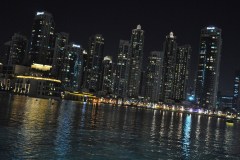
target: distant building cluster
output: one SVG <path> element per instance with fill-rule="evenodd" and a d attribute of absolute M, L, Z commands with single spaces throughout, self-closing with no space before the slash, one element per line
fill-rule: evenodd
<path fill-rule="evenodd" d="M 140 101 L 172 103 L 177 103 L 188 100 L 196 102 L 200 107 L 207 108 L 216 108 L 218 103 L 218 86 L 220 66 L 222 39 L 221 34 L 221 29 L 212 26 L 201 29 L 199 57 L 196 81 L 189 79 L 192 48 L 189 44 L 178 45 L 176 36 L 171 31 L 166 37 L 162 51 L 153 51 L 148 54 L 146 67 L 143 61 L 146 54 L 144 51 L 144 31 L 140 25 L 131 31 L 130 40 L 120 40 L 117 55 L 116 63 L 111 56 L 104 56 L 104 50 L 105 40 L 102 34 L 97 34 L 93 35 L 89 38 L 88 45 L 85 49 L 81 45 L 69 41 L 69 33 L 57 32 L 52 14 L 47 12 L 37 12 L 34 19 L 31 34 L 30 41 L 23 35 L 16 33 L 13 35 L 11 40 L 3 44 L 0 49 L 0 71 L 1 75 L 0 80 L 1 90 L 10 90 L 16 93 L 42 97 L 60 96 L 64 91 L 73 92 L 90 92 L 97 96 L 103 96 L 119 98 L 123 100 L 132 101 Z M 234 107 L 239 106 L 239 82 L 240 74 L 237 74 L 234 81 L 234 94 L 232 100 Z M 190 87 L 190 81 L 195 81 L 195 87 Z"/>

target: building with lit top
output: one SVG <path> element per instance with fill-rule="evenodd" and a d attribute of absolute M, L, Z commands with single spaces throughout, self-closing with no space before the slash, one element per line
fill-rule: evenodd
<path fill-rule="evenodd" d="M 113 93 L 114 77 L 113 78 L 114 70 L 114 66 L 112 61 L 112 57 L 110 56 L 105 56 L 103 60 L 102 68 L 102 72 L 100 86 L 100 90 L 107 94 L 109 94 Z"/>
<path fill-rule="evenodd" d="M 87 89 L 91 92 L 96 92 L 99 90 L 100 84 L 100 80 L 102 64 L 103 59 L 104 43 L 104 39 L 102 35 L 98 34 L 95 35 L 90 37 L 89 39 L 89 43 L 87 55 L 87 71 L 85 74 L 84 80 L 84 84 L 83 88 Z"/>
<path fill-rule="evenodd" d="M 83 68 L 83 62 L 82 53 L 83 51 L 80 45 L 72 43 L 68 44 L 70 45 L 65 46 L 65 49 L 63 57 L 61 69 L 60 74 L 60 79 L 62 82 L 63 87 L 65 90 L 74 91 L 79 91 L 81 88 L 81 83 Z"/>
<path fill-rule="evenodd" d="M 177 47 L 176 62 L 175 67 L 174 82 L 173 99 L 178 100 L 187 100 L 187 89 L 189 82 L 190 60 L 191 50 L 191 46 L 189 45 L 182 45 L 184 46 L 179 46 Z"/>
<path fill-rule="evenodd" d="M 163 52 L 157 51 L 152 51 L 150 54 L 149 58 L 148 56 L 148 63 L 146 75 L 145 95 L 145 97 L 148 101 L 153 102 L 158 102 L 160 97 L 160 91 L 162 72 L 163 56 Z"/>
<path fill-rule="evenodd" d="M 54 37 L 55 25 L 52 14 L 47 12 L 37 12 L 34 19 L 32 29 L 31 41 L 29 54 L 30 58 L 30 63 L 36 63 L 41 64 L 52 65 L 53 61 L 54 47 L 55 41 Z"/>
<path fill-rule="evenodd" d="M 129 71 L 130 57 L 129 48 L 130 44 L 129 41 L 124 40 L 120 40 L 119 45 L 117 60 L 116 69 L 116 73 L 114 85 L 114 92 L 116 96 L 124 98 L 127 97 L 127 91 L 128 83 Z"/>
<path fill-rule="evenodd" d="M 198 65 L 197 77 L 196 88 L 196 99 L 200 107 L 211 109 L 212 109 L 216 108 L 217 100 L 218 84 L 219 80 L 220 64 L 221 54 L 222 40 L 221 33 L 221 29 L 213 26 L 209 26 L 211 27 L 206 27 L 201 30 L 200 41 L 200 47 Z"/>
<path fill-rule="evenodd" d="M 164 101 L 166 101 L 169 99 L 174 99 L 174 80 L 176 63 L 177 45 L 176 40 L 176 36 L 174 36 L 173 32 L 170 32 L 170 34 L 166 36 L 166 39 L 163 46 L 164 57 L 163 61 L 162 76 L 162 82 L 160 98 Z"/>
<path fill-rule="evenodd" d="M 144 41 L 144 31 L 142 30 L 140 25 L 138 25 L 137 28 L 132 30 L 131 38 L 130 43 L 130 51 L 129 49 L 130 55 L 130 66 L 129 73 L 128 92 L 128 97 L 131 98 L 138 98 L 140 89 L 140 85 L 142 66 L 143 55 Z"/>

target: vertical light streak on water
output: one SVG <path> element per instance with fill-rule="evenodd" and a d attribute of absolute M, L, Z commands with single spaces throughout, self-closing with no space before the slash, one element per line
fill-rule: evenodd
<path fill-rule="evenodd" d="M 154 139 L 155 137 L 156 124 L 155 120 L 156 122 L 156 112 L 158 111 L 154 110 L 152 121 L 151 129 L 151 133 L 149 134 L 151 134 L 151 138 Z"/>
<path fill-rule="evenodd" d="M 178 128 L 177 138 L 180 139 L 181 139 L 182 135 L 182 125 L 183 113 L 179 113 L 179 117 Z"/>
<path fill-rule="evenodd" d="M 127 119 L 128 115 L 128 108 L 125 108 L 124 121 L 123 129 L 124 127 L 124 130 L 127 126 L 127 121 L 128 117 Z"/>
<path fill-rule="evenodd" d="M 189 148 L 191 140 L 190 142 L 190 140 L 191 136 L 190 138 L 191 126 L 192 121 L 191 117 L 192 119 L 191 115 L 187 115 L 187 117 L 186 117 L 183 129 L 183 139 L 182 146 L 184 159 L 189 159 L 190 154 L 189 152 L 190 148 Z"/>
<path fill-rule="evenodd" d="M 208 149 L 210 146 L 209 142 L 211 142 L 211 136 L 210 138 L 211 134 L 210 135 L 211 130 L 210 126 L 212 119 L 212 117 L 208 117 L 207 121 L 206 134 L 206 138 L 205 136 L 206 141 L 205 144 Z"/>
<path fill-rule="evenodd" d="M 173 119 L 175 115 L 174 116 L 174 112 L 172 112 L 171 115 L 170 123 L 169 128 L 168 137 L 172 137 L 174 128 L 173 125 Z"/>
<path fill-rule="evenodd" d="M 71 147 L 70 143 L 71 141 L 71 132 L 73 120 L 74 114 L 76 108 L 76 104 L 73 103 L 75 102 L 71 102 L 70 105 L 67 106 L 62 104 L 60 107 L 60 112 L 58 118 L 58 124 L 56 136 L 55 145 L 55 151 L 57 154 L 58 155 L 62 157 L 66 156 L 69 151 L 70 153 Z"/>
<path fill-rule="evenodd" d="M 84 128 L 85 124 L 85 119 L 86 107 L 86 103 L 83 103 L 83 105 L 81 113 L 81 120 L 80 124 L 81 128 Z"/>
<path fill-rule="evenodd" d="M 163 116 L 161 118 L 161 124 L 159 134 L 160 132 L 160 137 L 163 137 L 164 136 L 164 132 L 165 118 L 165 112 L 167 111 L 160 111 L 160 115 Z M 162 112 L 162 115 L 161 114 Z"/>

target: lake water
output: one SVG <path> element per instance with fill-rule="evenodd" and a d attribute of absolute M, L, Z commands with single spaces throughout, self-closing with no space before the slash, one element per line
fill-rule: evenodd
<path fill-rule="evenodd" d="M 105 105 L 91 105 L 78 102 L 64 100 L 57 102 L 52 102 L 46 99 L 31 98 L 23 96 L 12 96 L 0 94 L 0 159 L 6 160 L 9 159 L 96 159 L 139 159 L 187 159 L 240 159 L 240 122 L 236 122 L 234 125 L 228 124 L 222 119 L 198 115 L 148 109 L 129 107 L 121 107 Z"/>

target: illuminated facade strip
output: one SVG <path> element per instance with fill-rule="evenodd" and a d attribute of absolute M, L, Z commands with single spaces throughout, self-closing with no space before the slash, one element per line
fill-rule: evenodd
<path fill-rule="evenodd" d="M 29 76 L 17 76 L 17 78 L 28 79 L 42 80 L 55 82 L 60 83 L 62 82 L 59 80 L 48 78 L 39 77 Z"/>
<path fill-rule="evenodd" d="M 73 92 L 75 93 L 68 92 L 66 91 L 65 93 L 76 96 L 86 96 L 91 98 L 95 98 L 97 97 L 89 94 L 90 93 L 85 94 L 87 93 L 79 93 Z"/>

